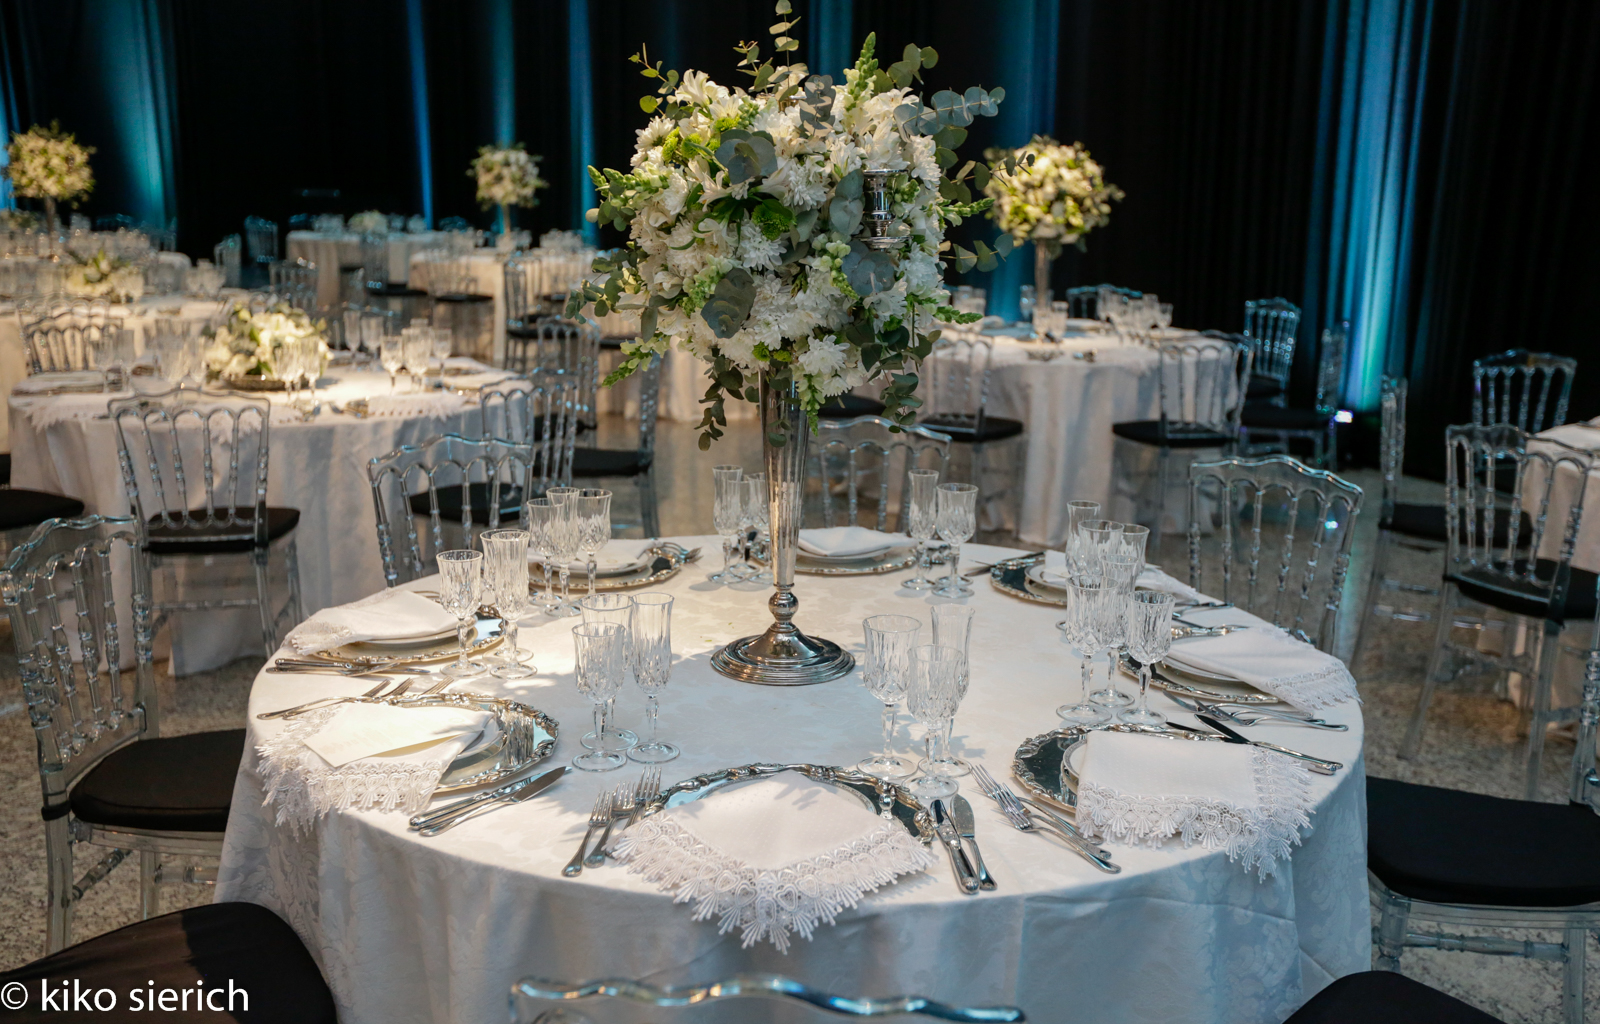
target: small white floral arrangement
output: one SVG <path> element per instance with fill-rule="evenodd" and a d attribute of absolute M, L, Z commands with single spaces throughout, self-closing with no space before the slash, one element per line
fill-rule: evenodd
<path fill-rule="evenodd" d="M 799 65 L 762 62 L 757 42 L 736 46 L 749 88 L 725 88 L 700 71 L 664 71 L 644 53 L 632 57 L 660 87 L 640 104 L 653 118 L 638 134 L 630 172 L 589 168 L 601 203 L 588 220 L 629 233 L 625 247 L 595 259 L 593 269 L 604 277 L 570 293 L 566 315 L 575 317 L 590 303 L 597 318 L 614 309 L 640 311 L 641 340 L 623 345 L 624 358 L 607 385 L 636 372 L 673 345 L 711 364 L 700 443 L 706 449 L 725 425 L 724 398 L 758 400 L 757 380 L 792 389 L 813 419 L 824 400 L 883 376 L 890 381 L 882 395 L 888 417 L 909 424 L 915 416 L 916 365 L 930 353 L 939 335 L 934 320 L 969 322 L 978 318 L 952 309 L 941 276 L 947 259 L 959 269 L 989 268 L 1012 247 L 1009 235 L 972 253 L 946 240 L 946 228 L 989 206 L 988 200 L 973 202 L 968 177 L 981 186 L 989 170 L 970 161 L 958 171 L 955 154 L 975 117 L 995 115 L 1004 90 L 941 91 L 925 102 L 911 86 L 939 59 L 936 50 L 908 45 L 900 61 L 881 67 L 870 34 L 854 67 L 844 71 L 842 84 Z M 775 47 L 780 56 L 796 48 L 789 0 L 779 0 Z M 875 234 L 868 204 L 877 199 L 887 205 L 894 237 Z"/>
<path fill-rule="evenodd" d="M 988 160 L 1011 159 L 1010 169 L 998 169 L 983 190 L 994 202 L 989 216 L 1019 244 L 1030 241 L 1043 246 L 1053 260 L 1064 246 L 1076 243 L 1080 249 L 1084 247 L 1083 237 L 1095 228 L 1109 224 L 1112 201 L 1124 199 L 1125 192 L 1104 180 L 1104 171 L 1081 143 L 1062 144 L 1047 136 L 1035 136 L 1029 144 L 1016 150 L 986 150 Z"/>
<path fill-rule="evenodd" d="M 224 378 L 254 375 L 276 378 L 279 355 L 285 345 L 308 338 L 316 340 L 320 361 L 316 371 L 318 376 L 326 366 L 328 357 L 325 322 L 311 320 L 306 313 L 285 302 L 279 302 L 262 311 L 254 312 L 246 305 L 234 302 L 225 323 L 205 328 L 204 358 L 208 370 L 216 376 Z"/>
<path fill-rule="evenodd" d="M 577 231 L 554 229 L 539 235 L 539 248 L 543 250 L 575 253 L 583 251 L 587 246 L 581 234 Z"/>
<path fill-rule="evenodd" d="M 62 131 L 58 122 L 52 122 L 48 129 L 34 124 L 27 132 L 14 133 L 7 148 L 9 163 L 5 171 L 17 196 L 70 202 L 74 204 L 93 190 L 94 179 L 88 160 L 94 149 L 78 143 L 73 134 Z"/>
<path fill-rule="evenodd" d="M 68 251 L 69 264 L 66 270 L 63 288 L 67 293 L 78 296 L 110 299 L 116 302 L 133 301 L 143 295 L 145 283 L 142 270 L 125 258 L 110 256 L 103 248 L 89 255 L 81 255 Z"/>
<path fill-rule="evenodd" d="M 19 232 L 36 231 L 41 227 L 41 221 L 38 215 L 30 211 L 13 209 L 11 210 L 0 210 L 0 230 Z"/>
<path fill-rule="evenodd" d="M 387 233 L 389 223 L 387 215 L 377 210 L 367 210 L 353 215 L 348 222 L 349 231 L 358 234 L 382 234 Z"/>
<path fill-rule="evenodd" d="M 548 187 L 548 183 L 539 176 L 537 164 L 541 157 L 527 154 L 520 142 L 504 147 L 482 146 L 467 173 L 476 178 L 478 202 L 486 209 L 495 206 L 535 206 L 538 202 L 536 195 L 538 189 Z"/>

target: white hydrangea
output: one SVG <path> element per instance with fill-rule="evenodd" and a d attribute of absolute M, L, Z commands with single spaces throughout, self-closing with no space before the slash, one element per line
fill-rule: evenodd
<path fill-rule="evenodd" d="M 1053 255 L 1064 245 L 1074 243 L 1095 228 L 1109 223 L 1112 200 L 1120 200 L 1125 194 L 1116 186 L 1105 182 L 1102 167 L 1092 159 L 1081 143 L 1061 144 L 1046 136 L 1035 136 L 1028 145 L 1014 151 L 988 151 L 991 160 L 1010 155 L 1018 160 L 1014 174 L 1001 169 L 994 171 L 984 193 L 995 201 L 989 215 L 1019 243 L 1033 240 L 1047 245 Z"/>

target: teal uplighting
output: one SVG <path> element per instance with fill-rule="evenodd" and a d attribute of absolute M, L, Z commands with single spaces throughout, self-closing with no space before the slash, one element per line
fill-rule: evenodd
<path fill-rule="evenodd" d="M 836 83 L 843 83 L 843 69 L 854 66 L 858 41 L 853 36 L 853 0 L 814 0 L 810 14 L 807 63 L 812 73 L 832 76 Z"/>
<path fill-rule="evenodd" d="M 586 211 L 597 206 L 597 197 L 587 169 L 595 163 L 595 138 L 593 118 L 593 91 L 591 69 L 590 21 L 588 0 L 568 0 L 569 61 L 569 116 L 572 156 L 574 220 L 586 241 L 592 245 L 598 243 L 598 227 L 587 222 Z"/>
<path fill-rule="evenodd" d="M 490 44 L 490 61 L 495 140 L 497 145 L 508 145 L 516 140 L 515 115 L 515 77 L 513 19 L 511 0 L 488 0 L 487 15 Z"/>
<path fill-rule="evenodd" d="M 100 30 L 92 35 L 100 46 L 99 63 L 122 163 L 120 171 L 129 214 L 144 223 L 166 229 L 177 211 L 174 166 L 174 138 L 167 49 L 159 5 L 139 0 L 109 0 L 96 8 Z"/>
<path fill-rule="evenodd" d="M 420 198 L 424 217 L 429 227 L 434 225 L 434 208 L 431 133 L 429 115 L 426 54 L 421 0 L 407 0 L 407 31 L 419 175 Z"/>

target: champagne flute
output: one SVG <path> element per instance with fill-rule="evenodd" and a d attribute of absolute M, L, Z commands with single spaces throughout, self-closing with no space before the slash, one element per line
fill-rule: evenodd
<path fill-rule="evenodd" d="M 571 563 L 579 551 L 579 537 L 576 499 L 581 489 L 570 487 L 551 487 L 545 493 L 555 507 L 551 532 L 552 556 L 555 560 L 561 586 L 561 596 L 553 615 L 572 616 L 581 614 L 581 609 L 570 600 L 570 581 Z"/>
<path fill-rule="evenodd" d="M 1115 687 L 1116 667 L 1119 660 L 1118 651 L 1126 641 L 1125 628 L 1126 606 L 1134 591 L 1139 565 L 1138 557 L 1129 552 L 1114 550 L 1101 556 L 1101 575 L 1108 587 L 1106 599 L 1109 603 L 1106 609 L 1107 678 L 1105 689 L 1092 693 L 1091 700 L 1108 707 L 1125 707 L 1133 702 L 1133 698 Z"/>
<path fill-rule="evenodd" d="M 555 593 L 552 575 L 554 556 L 554 534 L 558 516 L 557 505 L 547 497 L 529 499 L 527 506 L 530 537 L 530 548 L 541 564 L 544 582 L 544 597 L 537 602 L 545 614 L 556 615 L 559 601 Z"/>
<path fill-rule="evenodd" d="M 959 575 L 960 546 L 974 535 L 976 528 L 976 502 L 978 490 L 977 485 L 962 483 L 940 483 L 937 492 L 937 532 L 950 546 L 949 560 L 950 572 L 945 582 L 934 589 L 933 594 L 955 600 L 973 595 L 972 587 Z"/>
<path fill-rule="evenodd" d="M 707 577 L 709 581 L 720 584 L 735 582 L 738 578 L 730 571 L 734 541 L 738 534 L 740 520 L 743 514 L 744 495 L 741 483 L 742 467 L 730 465 L 713 466 L 714 491 L 713 516 L 714 529 L 721 536 L 724 556 L 723 569 Z"/>
<path fill-rule="evenodd" d="M 485 532 L 482 536 L 489 590 L 504 623 L 504 655 L 490 670 L 492 676 L 503 679 L 526 678 L 535 674 L 535 668 L 522 662 L 518 647 L 518 620 L 526 612 L 529 601 L 528 556 L 530 533 L 516 529 L 501 529 Z"/>
<path fill-rule="evenodd" d="M 610 623 L 623 627 L 625 640 L 623 659 L 631 663 L 631 634 L 633 597 L 627 594 L 603 593 L 582 598 L 578 604 L 585 623 Z M 604 719 L 607 725 L 606 736 L 609 748 L 623 750 L 638 743 L 638 736 L 630 730 L 615 729 L 615 693 L 606 702 Z M 598 733 L 592 732 L 580 737 L 580 743 L 587 748 L 596 748 Z"/>
<path fill-rule="evenodd" d="M 572 627 L 575 646 L 575 679 L 578 691 L 592 703 L 594 710 L 594 733 L 603 740 L 606 736 L 606 707 L 621 685 L 626 649 L 626 629 L 613 622 L 585 623 Z M 582 771 L 603 772 L 618 769 L 626 763 L 626 757 L 618 750 L 598 745 L 593 749 L 572 759 L 572 765 Z"/>
<path fill-rule="evenodd" d="M 1172 617 L 1176 597 L 1166 592 L 1140 591 L 1131 595 L 1126 604 L 1126 633 L 1129 656 L 1140 665 L 1140 687 L 1137 707 L 1122 711 L 1117 717 L 1124 723 L 1157 727 L 1165 723 L 1166 717 L 1148 709 L 1148 688 L 1153 664 L 1166 656 L 1172 643 Z"/>
<path fill-rule="evenodd" d="M 671 617 L 673 598 L 666 594 L 646 593 L 635 596 L 632 601 L 631 618 L 632 667 L 636 683 L 645 694 L 647 703 L 648 740 L 634 745 L 627 751 L 627 757 L 633 761 L 649 764 L 669 761 L 679 756 L 681 750 L 675 745 L 658 740 L 659 695 L 669 682 L 671 671 Z"/>
<path fill-rule="evenodd" d="M 457 618 L 459 651 L 457 660 L 442 671 L 455 679 L 481 674 L 481 667 L 470 662 L 467 654 L 474 631 L 477 610 L 482 599 L 484 554 L 479 551 L 462 549 L 439 552 L 437 559 L 440 579 L 439 601 L 442 607 Z"/>
<path fill-rule="evenodd" d="M 422 330 L 406 327 L 401 332 L 405 366 L 412 379 L 413 390 L 420 390 L 425 379 L 431 358 L 432 340 Z"/>
<path fill-rule="evenodd" d="M 383 334 L 379 342 L 379 356 L 381 364 L 391 378 L 391 394 L 396 393 L 398 373 L 406 364 L 403 339 L 398 336 Z"/>
<path fill-rule="evenodd" d="M 741 580 L 750 580 L 757 574 L 757 570 L 750 560 L 752 545 L 752 537 L 756 529 L 758 507 L 765 505 L 767 498 L 766 483 L 764 476 L 760 479 L 744 475 L 739 481 L 740 500 L 738 534 L 735 542 L 740 558 L 729 567 L 729 573 Z"/>
<path fill-rule="evenodd" d="M 882 703 L 883 752 L 861 760 L 857 767 L 867 774 L 889 780 L 909 778 L 916 771 L 915 762 L 893 754 L 893 739 L 897 704 L 906 696 L 911 670 L 911 652 L 919 645 L 920 625 L 917 619 L 902 615 L 877 615 L 864 619 L 865 655 L 862 665 L 864 682 L 871 695 Z"/>
<path fill-rule="evenodd" d="M 929 542 L 935 534 L 937 521 L 937 499 L 940 474 L 938 470 L 914 469 L 909 472 L 908 534 L 918 543 L 918 560 L 913 577 L 902 582 L 902 586 L 913 591 L 929 590 L 938 584 L 927 577 L 929 566 Z"/>
<path fill-rule="evenodd" d="M 751 517 L 755 542 L 767 564 L 763 566 L 757 565 L 757 571 L 748 578 L 756 582 L 772 583 L 770 540 L 770 503 L 766 475 L 763 471 L 745 475 L 744 480 L 754 482 L 753 492 L 747 492 L 747 510 Z"/>
<path fill-rule="evenodd" d="M 1109 720 L 1110 712 L 1090 699 L 1093 655 L 1103 643 L 1104 604 L 1109 589 L 1103 577 L 1092 573 L 1078 573 L 1060 577 L 1046 573 L 1046 579 L 1052 582 L 1059 581 L 1066 591 L 1068 599 L 1067 617 L 1061 625 L 1069 643 L 1078 650 L 1081 670 L 1079 702 L 1058 707 L 1055 713 L 1069 725 L 1096 726 Z"/>
<path fill-rule="evenodd" d="M 938 741 L 948 721 L 952 720 L 964 691 L 963 680 L 966 674 L 966 659 L 959 650 L 933 645 L 923 645 L 913 649 L 907 695 L 907 707 L 926 728 L 926 757 L 919 765 L 924 773 L 911 786 L 912 792 L 925 804 L 954 794 L 958 788 L 953 775 L 943 771 Z"/>
<path fill-rule="evenodd" d="M 610 507 L 612 492 L 604 489 L 584 488 L 571 501 L 575 502 L 579 550 L 586 556 L 588 595 L 594 597 L 598 554 L 610 539 L 611 531 Z"/>

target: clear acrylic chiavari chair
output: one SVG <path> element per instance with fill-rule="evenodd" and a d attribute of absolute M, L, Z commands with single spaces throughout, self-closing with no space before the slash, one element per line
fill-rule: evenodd
<path fill-rule="evenodd" d="M 533 447 L 529 497 L 540 497 L 550 487 L 571 485 L 580 396 L 575 381 L 556 375 L 537 375 L 532 378 L 514 378 L 483 385 L 478 392 L 483 421 L 483 436 Z"/>
<path fill-rule="evenodd" d="M 1243 337 L 1253 350 L 1253 367 L 1248 396 L 1250 400 L 1263 400 L 1282 405 L 1285 401 L 1294 359 L 1296 339 L 1301 313 L 1299 308 L 1285 299 L 1279 298 L 1248 300 L 1245 304 Z"/>
<path fill-rule="evenodd" d="M 1363 501 L 1361 488 L 1329 472 L 1311 469 L 1286 455 L 1254 459 L 1234 458 L 1194 463 L 1190 468 L 1189 503 L 1190 584 L 1265 619 L 1326 652 L 1334 651 L 1355 526 Z M 1219 541 L 1214 562 L 1202 557 L 1208 535 Z"/>
<path fill-rule="evenodd" d="M 926 411 L 918 424 L 950 437 L 956 452 L 964 453 L 950 472 L 978 484 L 983 505 L 1000 507 L 1002 522 L 1016 523 L 1020 469 L 1025 443 L 1022 421 L 990 414 L 994 339 L 967 330 L 946 330 L 922 368 Z"/>
<path fill-rule="evenodd" d="M 0 598 L 10 618 L 21 684 L 37 746 L 47 858 L 47 953 L 71 944 L 74 910 L 88 890 L 134 853 L 138 854 L 142 918 L 158 913 L 157 885 L 166 879 L 161 857 L 219 857 L 233 788 L 244 743 L 244 729 L 161 738 L 153 665 L 155 619 L 150 568 L 136 519 L 91 517 L 47 522 L 23 545 L 13 550 L 0 570 Z M 189 866 L 177 878 L 195 883 L 215 879 L 215 868 Z M 79 877 L 75 856 L 97 846 L 103 854 Z"/>
<path fill-rule="evenodd" d="M 269 279 L 271 290 L 292 306 L 303 311 L 314 313 L 318 310 L 318 269 L 315 263 L 298 257 L 294 262 L 282 261 L 271 264 L 269 268 Z"/>
<path fill-rule="evenodd" d="M 1568 402 L 1578 363 L 1575 358 L 1523 350 L 1510 351 L 1476 360 L 1473 364 L 1473 423 L 1483 426 L 1508 424 L 1532 434 L 1566 422 Z"/>
<path fill-rule="evenodd" d="M 573 478 L 589 481 L 611 478 L 632 479 L 639 494 L 642 527 L 646 538 L 660 537 L 659 512 L 655 483 L 655 463 L 654 456 L 662 367 L 662 358 L 657 355 L 645 369 L 636 374 L 639 398 L 637 447 L 622 449 L 580 446 L 575 449 L 573 457 Z M 589 403 L 587 409 L 593 410 L 593 391 L 579 391 Z M 624 524 L 616 520 L 613 510 L 614 524 L 621 528 Z"/>
<path fill-rule="evenodd" d="M 911 491 L 909 475 L 913 469 L 937 469 L 943 479 L 948 470 L 951 436 L 924 426 L 900 427 L 896 433 L 890 420 L 875 416 L 863 416 L 845 420 L 819 419 L 815 449 L 820 485 L 820 526 L 827 527 L 862 525 L 881 531 L 908 532 Z"/>
<path fill-rule="evenodd" d="M 279 258 L 278 235 L 278 223 L 256 216 L 247 216 L 244 223 L 246 247 L 251 261 L 258 264 L 269 264 L 277 262 Z"/>
<path fill-rule="evenodd" d="M 372 459 L 368 467 L 376 518 L 377 537 L 386 585 L 390 588 L 434 572 L 439 551 L 476 547 L 479 534 L 514 521 L 519 529 L 528 529 L 526 506 L 535 454 L 532 445 L 445 433 Z"/>
<path fill-rule="evenodd" d="M 600 333 L 593 325 L 562 320 L 550 320 L 531 325 L 515 335 L 507 335 L 505 368 L 526 376 L 553 375 L 568 378 L 575 382 L 580 398 L 579 412 L 580 432 L 592 431 L 597 425 L 596 413 L 599 367 Z"/>
<path fill-rule="evenodd" d="M 1319 341 L 1317 391 L 1312 409 L 1291 407 L 1274 401 L 1247 401 L 1242 413 L 1241 443 L 1245 454 L 1259 454 L 1277 447 L 1287 451 L 1291 439 L 1308 440 L 1312 446 L 1312 461 L 1323 468 L 1338 469 L 1338 405 L 1342 387 L 1349 327 L 1346 321 L 1324 330 Z M 1262 446 L 1256 440 L 1263 435 L 1273 438 L 1276 444 Z"/>
<path fill-rule="evenodd" d="M 91 307 L 81 310 L 70 308 L 33 320 L 25 320 L 22 325 L 23 340 L 30 374 L 105 368 L 101 353 L 106 345 L 115 341 L 123 330 L 123 320 Z"/>

